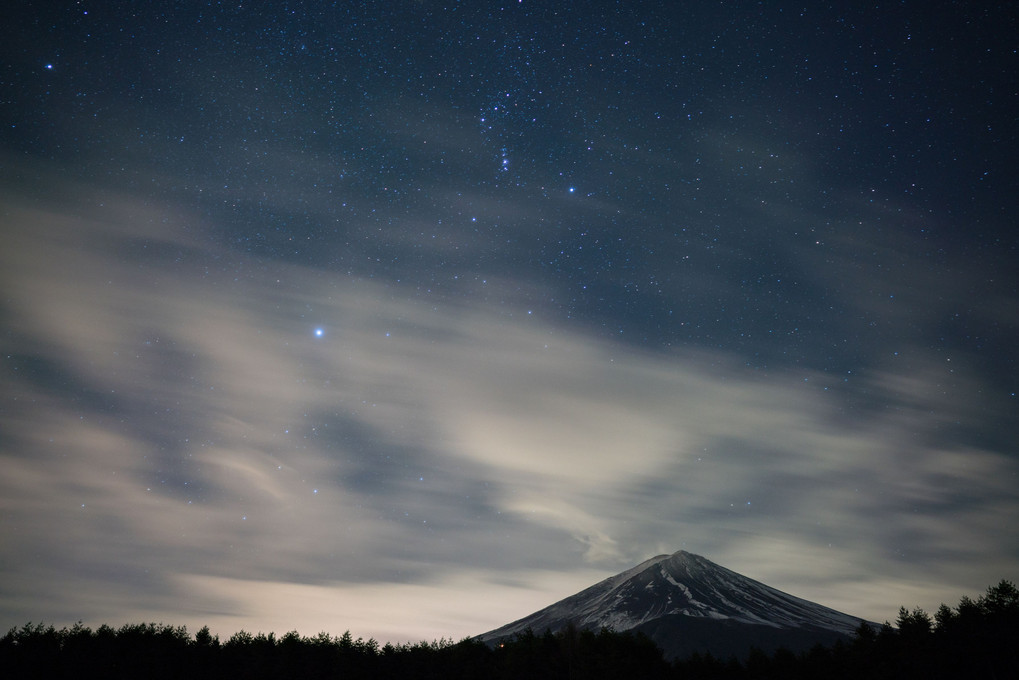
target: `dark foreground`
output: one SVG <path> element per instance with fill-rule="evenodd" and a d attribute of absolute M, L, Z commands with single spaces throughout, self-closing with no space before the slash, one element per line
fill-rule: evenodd
<path fill-rule="evenodd" d="M 798 654 L 782 650 L 770 655 L 754 651 L 744 661 L 697 655 L 669 663 L 649 638 L 621 633 L 570 630 L 539 635 L 528 632 L 494 649 L 471 639 L 394 646 L 323 633 L 314 636 L 237 633 L 223 644 L 205 628 L 190 636 L 185 628 L 154 624 L 134 624 L 115 629 L 105 625 L 94 631 L 81 625 L 63 629 L 29 624 L 0 637 L 0 678 L 185 678 L 189 679 L 332 678 L 352 680 L 363 678 L 507 679 L 712 678 L 757 679 L 784 678 L 868 679 L 1019 677 L 1019 589 L 1005 580 L 975 601 L 964 597 L 954 609 L 943 604 L 933 617 L 919 609 L 901 609 L 894 629 L 889 623 L 878 630 L 862 627 L 853 639 Z"/>

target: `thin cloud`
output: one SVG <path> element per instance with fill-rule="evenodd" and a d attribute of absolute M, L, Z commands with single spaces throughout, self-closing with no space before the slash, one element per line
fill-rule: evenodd
<path fill-rule="evenodd" d="M 924 572 L 931 587 L 907 591 L 930 607 L 944 581 L 981 589 L 999 563 L 973 570 L 972 563 L 993 544 L 1018 538 L 1002 526 L 1014 501 L 1015 463 L 996 451 L 937 444 L 941 430 L 959 420 L 980 423 L 972 410 L 945 396 L 945 369 L 933 359 L 861 372 L 848 384 L 819 371 L 788 367 L 762 374 L 717 351 L 638 352 L 549 321 L 522 303 L 518 288 L 539 284 L 504 277 L 485 285 L 505 304 L 441 295 L 428 305 L 385 282 L 350 280 L 309 267 L 249 258 L 223 268 L 237 254 L 200 242 L 182 217 L 166 222 L 160 209 L 110 197 L 103 202 L 45 209 L 14 200 L 4 226 L 11 245 L 0 256 L 8 334 L 4 466 L 5 609 L 13 618 L 38 618 L 37 602 L 58 596 L 63 603 L 42 612 L 60 620 L 89 619 L 134 611 L 175 613 L 173 603 L 192 587 L 187 616 L 208 615 L 228 627 L 292 626 L 270 612 L 290 602 L 294 618 L 404 639 L 414 636 L 379 622 L 399 608 L 407 626 L 465 635 L 500 625 L 524 590 L 533 591 L 540 570 L 557 570 L 576 589 L 658 552 L 685 547 L 770 583 L 879 621 L 898 587 L 915 577 L 899 552 L 941 557 Z M 469 631 L 451 624 L 484 591 L 491 616 L 471 615 Z M 436 593 L 449 593 L 452 615 L 437 614 Z M 810 578 L 815 563 L 851 565 Z M 847 582 L 860 600 L 829 594 Z M 951 380 L 975 380 L 964 361 Z M 492 586 L 511 573 L 521 585 Z M 869 409 L 851 408 L 866 393 Z"/>

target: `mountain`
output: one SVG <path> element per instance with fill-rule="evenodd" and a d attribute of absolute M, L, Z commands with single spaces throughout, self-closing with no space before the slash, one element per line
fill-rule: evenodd
<path fill-rule="evenodd" d="M 769 653 L 782 646 L 794 651 L 809 649 L 816 643 L 827 644 L 850 637 L 863 620 L 780 591 L 727 569 L 698 555 L 680 551 L 672 555 L 660 555 L 521 619 L 481 635 L 479 639 L 493 644 L 530 629 L 538 635 L 548 630 L 557 632 L 571 625 L 582 629 L 642 632 L 656 642 L 668 658 L 682 658 L 695 652 L 710 653 L 719 658 L 745 657 L 753 646 Z"/>

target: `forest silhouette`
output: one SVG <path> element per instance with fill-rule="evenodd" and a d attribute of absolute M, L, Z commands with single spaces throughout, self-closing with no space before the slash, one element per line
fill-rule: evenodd
<path fill-rule="evenodd" d="M 826 647 L 819 645 L 798 655 L 782 648 L 770 655 L 755 649 L 744 659 L 721 659 L 702 653 L 669 662 L 648 637 L 604 630 L 597 632 L 570 627 L 556 633 L 527 631 L 492 647 L 473 638 L 394 645 L 353 637 L 349 632 L 337 637 L 324 632 L 309 638 L 292 631 L 281 636 L 240 631 L 222 643 L 206 626 L 191 636 L 185 628 L 153 623 L 123 625 L 119 630 L 106 625 L 93 630 L 81 624 L 60 629 L 33 623 L 9 630 L 0 640 L 0 676 L 7 678 L 124 678 L 253 679 L 303 678 L 496 679 L 740 679 L 884 679 L 985 677 L 1002 679 L 1019 677 L 1019 591 L 1011 581 L 1002 581 L 975 600 L 964 596 L 955 609 L 943 604 L 932 616 L 923 610 L 901 608 L 894 626 L 887 622 L 877 630 L 863 623 L 853 637 Z"/>

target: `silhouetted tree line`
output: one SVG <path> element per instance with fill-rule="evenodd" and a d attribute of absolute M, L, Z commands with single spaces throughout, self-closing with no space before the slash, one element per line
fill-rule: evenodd
<path fill-rule="evenodd" d="M 964 596 L 955 610 L 943 604 L 933 617 L 922 610 L 901 608 L 895 626 L 887 623 L 877 630 L 862 624 L 853 639 L 797 654 L 782 649 L 770 655 L 755 650 L 743 661 L 698 654 L 669 664 L 649 637 L 605 630 L 598 632 L 569 628 L 556 634 L 525 632 L 493 648 L 470 638 L 455 643 L 451 640 L 380 646 L 375 640 L 353 639 L 349 632 L 337 637 L 324 633 L 305 638 L 292 631 L 282 636 L 241 631 L 223 643 L 205 627 L 191 637 L 185 628 L 156 624 L 132 624 L 115 629 L 105 625 L 93 630 L 80 624 L 59 630 L 39 624 L 12 629 L 0 639 L 0 678 L 141 678 L 236 679 L 329 678 L 356 680 L 360 678 L 439 679 L 617 679 L 728 679 L 749 680 L 825 678 L 833 680 L 985 677 L 1002 679 L 1019 677 L 1019 591 L 1013 583 L 1004 580 L 975 601 Z"/>

